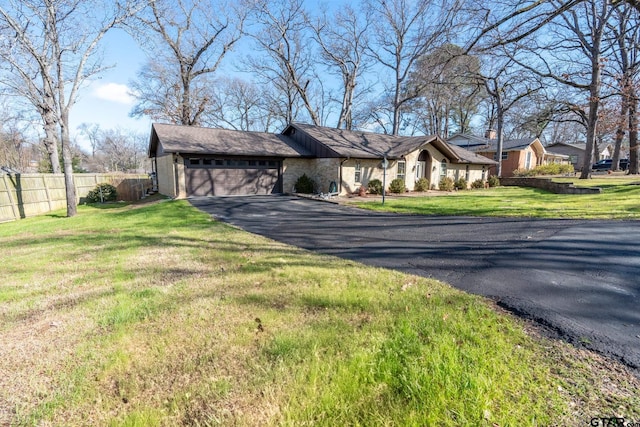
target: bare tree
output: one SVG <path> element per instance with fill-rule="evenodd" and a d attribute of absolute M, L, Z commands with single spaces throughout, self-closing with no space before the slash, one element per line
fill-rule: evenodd
<path fill-rule="evenodd" d="M 213 107 L 206 115 L 205 122 L 225 127 L 246 131 L 260 131 L 269 132 L 277 121 L 276 118 L 277 114 L 272 107 L 271 101 L 272 97 L 269 88 L 235 77 L 237 78 L 224 78 L 217 80 L 213 86 L 214 90 Z"/>
<path fill-rule="evenodd" d="M 368 0 L 364 3 L 374 16 L 372 41 L 369 52 L 376 62 L 384 67 L 391 73 L 390 84 L 385 84 L 385 90 L 390 94 L 392 115 L 391 133 L 397 135 L 400 130 L 403 110 L 406 104 L 417 96 L 417 91 L 405 91 L 408 78 L 415 62 L 431 49 L 448 41 L 448 36 L 454 27 L 461 5 L 457 0 L 452 1 L 426 0 L 422 1 L 406 0 Z"/>
<path fill-rule="evenodd" d="M 248 59 L 249 68 L 265 82 L 274 85 L 280 92 L 279 96 L 286 101 L 285 112 L 287 122 L 293 121 L 297 116 L 297 105 L 298 99 L 313 124 L 322 125 L 322 110 L 325 100 L 314 101 L 314 96 L 318 98 L 320 80 L 314 67 L 313 49 L 314 43 L 309 30 L 307 13 L 301 0 L 257 0 L 255 15 L 255 28 L 249 33 L 258 46 L 258 51 L 267 57 L 255 55 Z"/>
<path fill-rule="evenodd" d="M 97 50 L 99 42 L 110 29 L 120 24 L 134 13 L 133 4 L 122 4 L 118 2 L 107 2 L 100 4 L 78 0 L 20 0 L 4 2 L 0 8 L 0 28 L 4 33 L 0 53 L 9 66 L 15 82 L 20 82 L 24 85 L 22 90 L 14 86 L 18 93 L 27 98 L 41 115 L 45 132 L 45 145 L 50 155 L 52 166 L 56 172 L 59 161 L 57 157 L 58 137 L 62 148 L 67 204 L 67 216 L 74 216 L 77 210 L 75 186 L 73 180 L 73 159 L 69 129 L 69 116 L 83 82 L 103 70 Z"/>
<path fill-rule="evenodd" d="M 347 5 L 336 12 L 333 16 L 329 17 L 326 13 L 320 18 L 311 23 L 316 41 L 320 47 L 322 60 L 328 68 L 330 73 L 336 74 L 340 77 L 342 85 L 339 92 L 340 111 L 336 126 L 338 128 L 353 129 L 353 107 L 357 84 L 368 67 L 365 52 L 368 42 L 368 31 L 371 14 L 367 9 L 361 14 L 356 12 L 353 8 Z"/>
<path fill-rule="evenodd" d="M 436 134 L 444 138 L 448 138 L 450 131 L 456 127 L 458 132 L 463 133 L 469 131 L 471 118 L 476 113 L 484 91 L 476 82 L 480 69 L 480 62 L 478 58 L 465 53 L 461 47 L 453 44 L 447 44 L 437 48 L 433 51 L 416 61 L 414 69 L 410 74 L 407 85 L 410 91 L 417 94 L 416 98 L 411 104 L 416 121 L 421 131 L 427 134 Z"/>
<path fill-rule="evenodd" d="M 565 4 L 559 1 L 552 2 L 558 9 L 563 11 L 551 25 L 544 38 L 530 44 L 526 54 L 517 60 L 520 65 L 532 72 L 568 87 L 588 94 L 588 102 L 585 109 L 586 123 L 586 153 L 582 167 L 580 179 L 587 179 L 590 173 L 592 158 L 596 144 L 596 135 L 599 118 L 598 111 L 603 90 L 602 82 L 603 54 L 610 47 L 603 41 L 613 9 L 610 0 L 585 0 L 571 10 L 563 10 Z"/>
<path fill-rule="evenodd" d="M 147 0 L 147 6 L 138 19 L 138 24 L 131 28 L 131 34 L 139 40 L 151 58 L 139 73 L 138 78 L 131 84 L 138 101 L 132 112 L 133 116 L 147 116 L 184 125 L 199 125 L 204 112 L 210 107 L 211 93 L 209 89 L 211 81 L 208 77 L 216 73 L 225 57 L 241 37 L 247 10 L 240 2 L 232 6 L 225 2 L 214 3 L 209 1 L 193 0 Z"/>
<path fill-rule="evenodd" d="M 531 78 L 531 74 L 526 73 L 509 58 L 492 57 L 487 61 L 492 64 L 482 73 L 478 75 L 478 82 L 484 86 L 485 90 L 491 99 L 495 112 L 494 121 L 488 123 L 488 128 L 496 130 L 497 145 L 496 150 L 496 160 L 498 164 L 496 172 L 498 177 L 502 177 L 502 156 L 504 137 L 505 118 L 511 109 L 523 100 L 529 98 L 543 87 L 540 81 Z"/>
<path fill-rule="evenodd" d="M 95 123 L 82 123 L 78 128 L 81 134 L 85 136 L 89 141 L 91 148 L 91 157 L 95 157 L 98 146 L 101 130 L 99 124 Z"/>
<path fill-rule="evenodd" d="M 614 22 L 610 25 L 610 29 L 614 36 L 616 49 L 614 49 L 615 64 L 617 69 L 617 80 L 619 88 L 620 102 L 619 116 L 616 121 L 617 126 L 612 165 L 613 169 L 618 169 L 622 142 L 626 131 L 628 131 L 629 141 L 629 172 L 633 174 L 639 174 L 637 117 L 638 107 L 638 92 L 640 65 L 640 20 L 639 11 L 627 6 L 618 5 L 613 14 Z"/>

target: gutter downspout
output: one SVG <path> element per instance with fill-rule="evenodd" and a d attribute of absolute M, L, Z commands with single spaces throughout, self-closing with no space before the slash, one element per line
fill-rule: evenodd
<path fill-rule="evenodd" d="M 342 182 L 343 184 L 343 166 L 349 159 L 350 161 L 350 157 L 347 157 L 340 162 L 339 173 L 339 194 L 342 194 L 343 187 Z"/>

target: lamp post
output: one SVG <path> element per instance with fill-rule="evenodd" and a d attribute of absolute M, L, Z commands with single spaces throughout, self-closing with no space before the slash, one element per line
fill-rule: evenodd
<path fill-rule="evenodd" d="M 382 164 L 383 168 L 383 178 L 382 197 L 382 203 L 384 206 L 385 200 L 385 195 L 386 189 L 385 191 L 386 185 L 386 172 L 388 165 L 388 161 L 386 157 L 387 156 L 384 156 Z"/>

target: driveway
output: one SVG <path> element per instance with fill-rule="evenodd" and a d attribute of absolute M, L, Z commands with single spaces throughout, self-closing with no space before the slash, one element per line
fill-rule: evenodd
<path fill-rule="evenodd" d="M 463 290 L 491 298 L 503 306 L 546 327 L 551 332 L 577 345 L 582 345 L 622 361 L 640 374 L 640 221 L 539 220 L 516 218 L 446 217 L 402 215 L 372 212 L 325 202 L 286 196 L 194 198 L 190 200 L 194 206 L 209 213 L 215 218 L 254 233 L 296 246 L 369 264 L 441 280 Z"/>

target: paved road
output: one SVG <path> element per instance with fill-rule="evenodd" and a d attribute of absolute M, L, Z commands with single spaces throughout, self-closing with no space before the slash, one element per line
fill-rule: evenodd
<path fill-rule="evenodd" d="M 492 298 L 503 306 L 543 325 L 550 331 L 575 344 L 583 345 L 620 360 L 640 373 L 640 221 L 537 220 L 510 218 L 432 217 L 378 213 L 317 201 L 286 196 L 191 198 L 192 204 L 219 219 L 255 233 L 296 246 L 369 264 L 439 279 L 466 291 Z"/>

